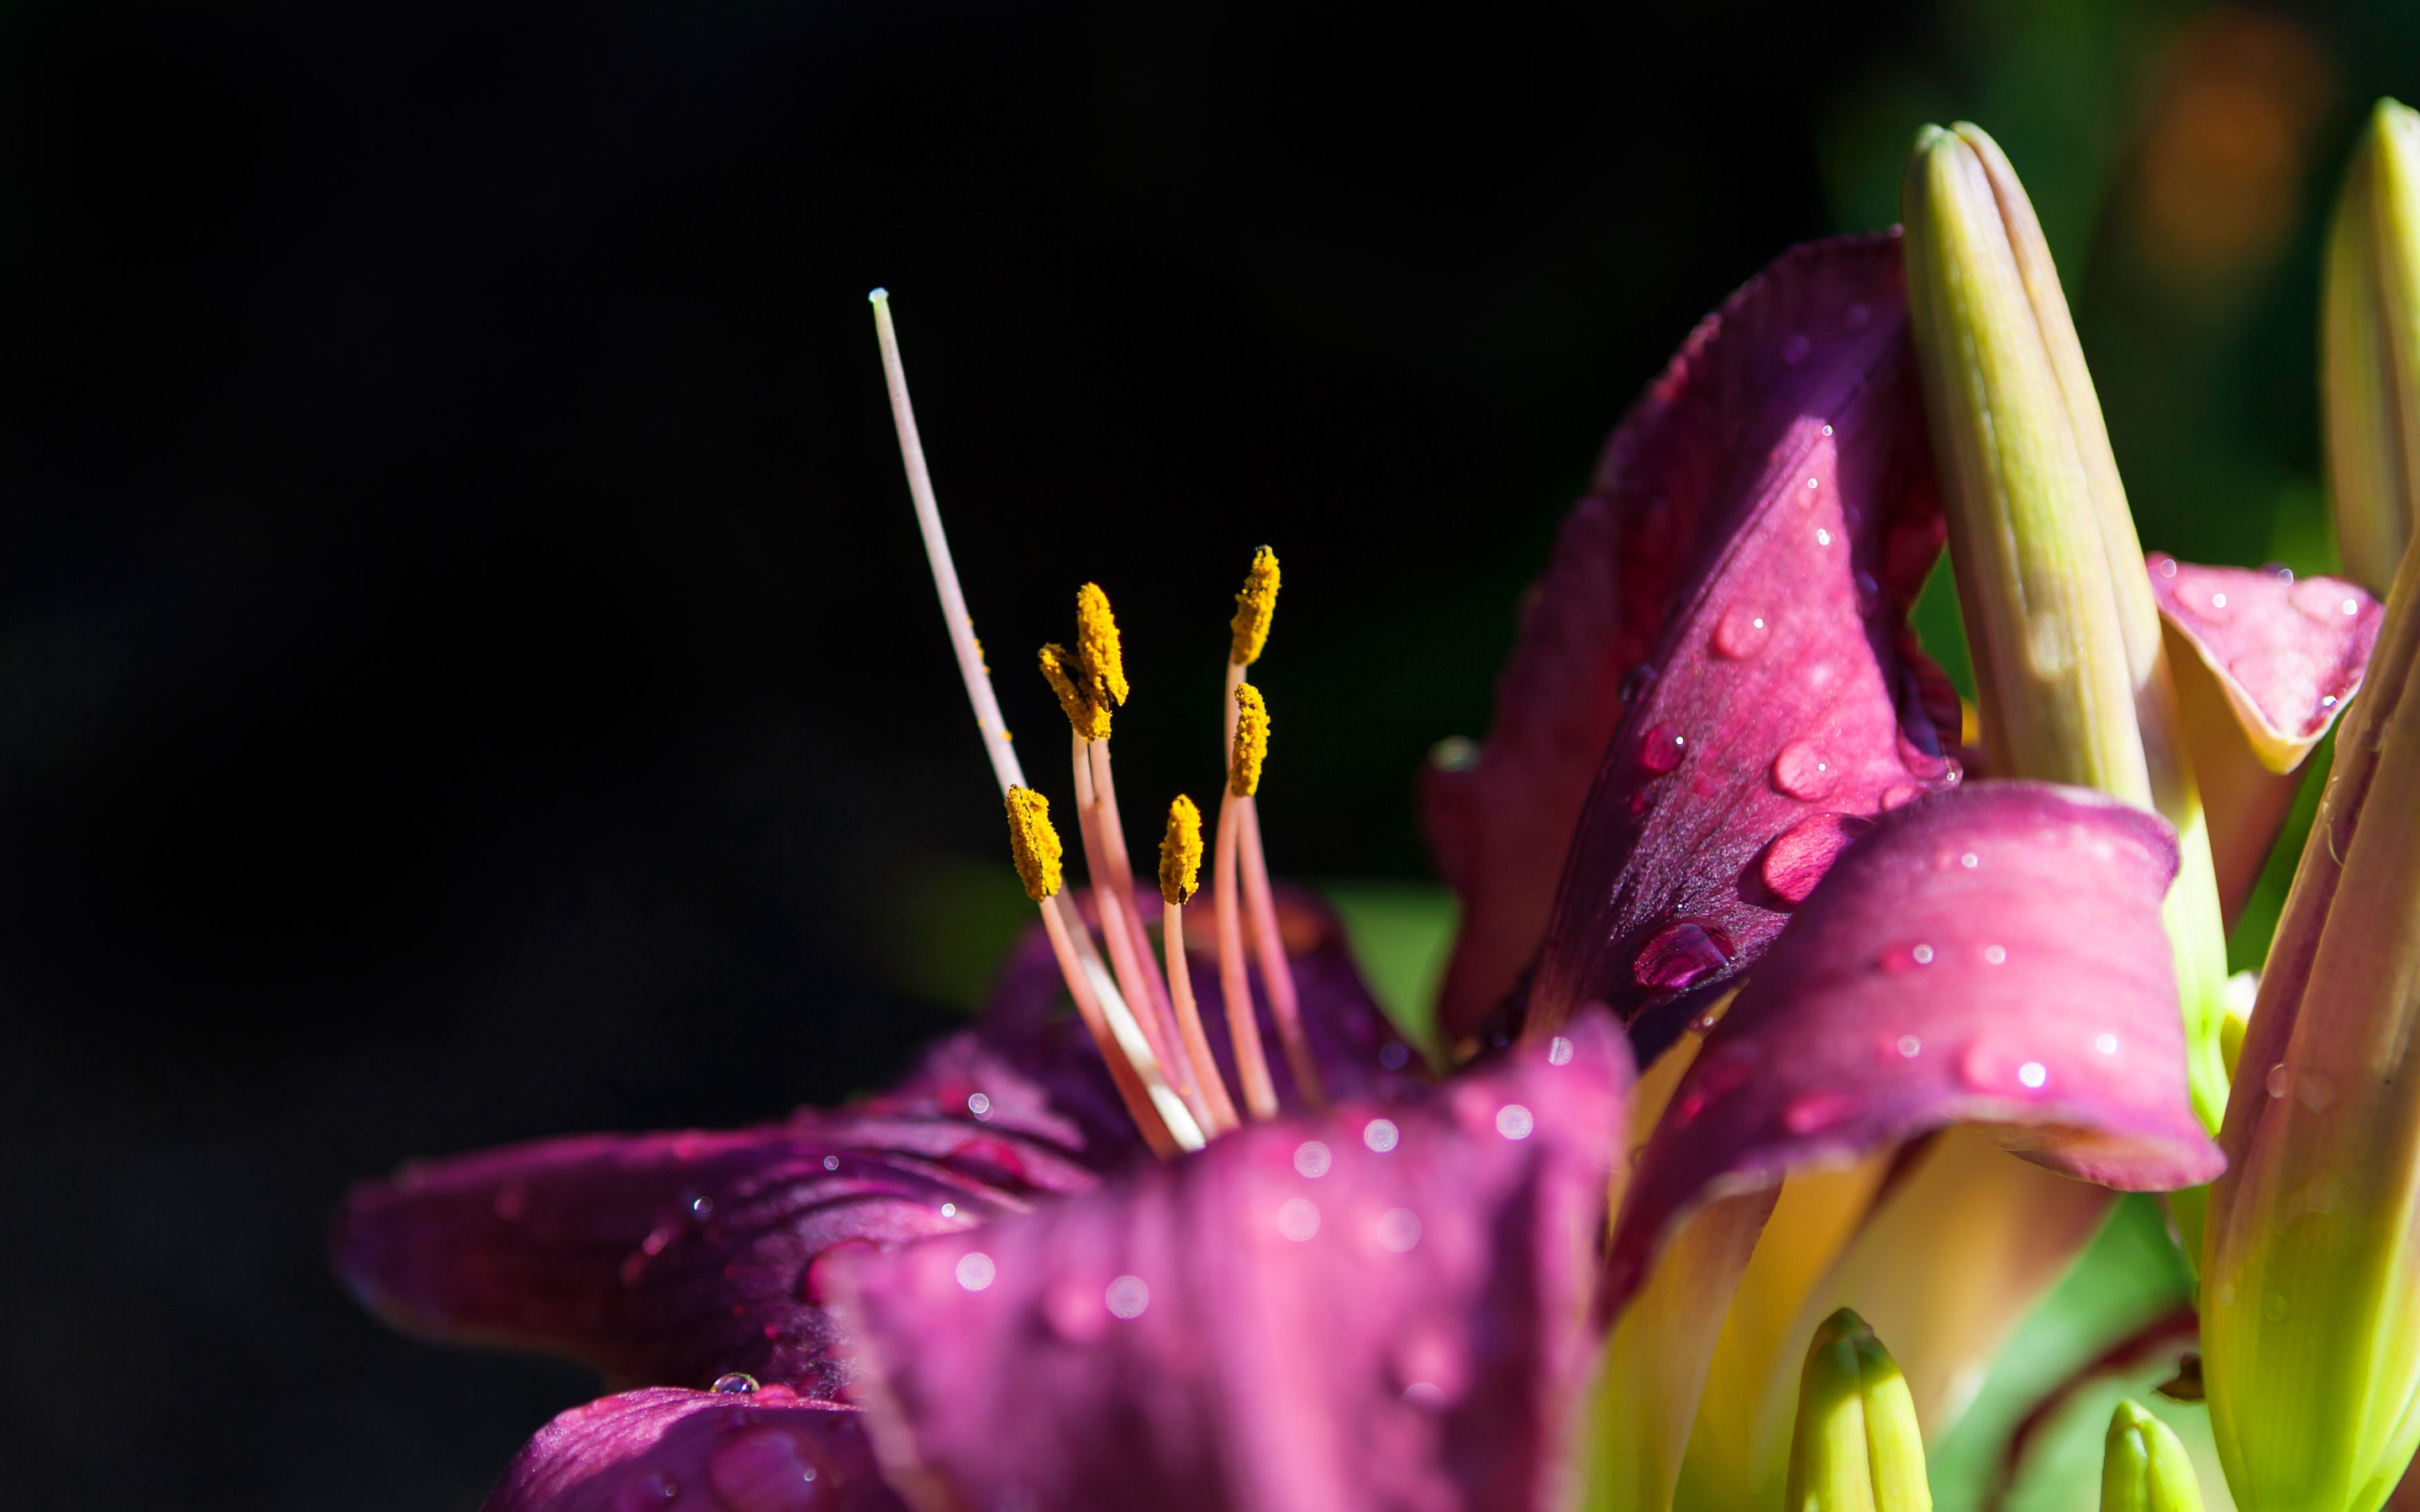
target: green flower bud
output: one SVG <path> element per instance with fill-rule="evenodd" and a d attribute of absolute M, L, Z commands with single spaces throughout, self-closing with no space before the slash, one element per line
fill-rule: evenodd
<path fill-rule="evenodd" d="M 2217 1448 L 2237 1504 L 2246 1512 L 2376 1512 L 2397 1485 L 2420 1439 L 2420 551 L 2400 564 L 2364 689 L 2339 732 L 2332 768 L 2246 1026 L 2223 1139 L 2230 1168 L 2211 1188 L 2201 1284 L 2204 1379 Z"/>
<path fill-rule="evenodd" d="M 2116 1408 L 2106 1438 L 2102 1483 L 2101 1512 L 2202 1512 L 2203 1503 L 2188 1453 L 2173 1430 L 2134 1401 L 2122 1399 Z"/>
<path fill-rule="evenodd" d="M 2386 593 L 2420 511 L 2420 114 L 2390 99 L 2380 100 L 2358 145 L 2332 224 L 2326 253 L 2321 316 L 2321 378 L 2329 476 L 2342 555 L 2348 574 L 2377 594 Z"/>
<path fill-rule="evenodd" d="M 1804 1366 L 1785 1490 L 1784 1512 L 1930 1512 L 1931 1502 L 1912 1395 L 1891 1356 L 1854 1311 L 1842 1307 L 1817 1329 Z"/>
<path fill-rule="evenodd" d="M 1919 132 L 1902 185 L 1908 298 L 1959 589 L 1975 664 L 1984 736 L 1996 774 L 2087 785 L 2164 814 L 2180 834 L 2180 871 L 2164 906 L 2188 1036 L 2188 1077 L 2197 1113 L 2214 1129 L 2224 1107 L 2228 1078 L 2218 1048 L 2226 982 L 2226 937 L 2206 826 L 2183 737 L 2154 599 L 2095 393 L 2048 248 L 2022 186 L 2001 150 L 1979 128 L 1963 123 Z"/>

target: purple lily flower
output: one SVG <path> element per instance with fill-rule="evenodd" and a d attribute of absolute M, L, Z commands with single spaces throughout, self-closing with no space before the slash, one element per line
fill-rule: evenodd
<path fill-rule="evenodd" d="M 1704 322 L 1616 433 L 1528 611 L 1484 748 L 1427 779 L 1427 828 L 1466 913 L 1440 1011 L 1469 1064 L 1431 1087 L 1360 984 L 1333 918 L 1280 890 L 1294 1023 L 1253 1001 L 1264 1039 L 1299 1031 L 1321 1088 L 1270 1064 L 1281 1114 L 1155 1162 L 1084 1033 L 1061 1017 L 1060 954 L 1037 934 L 1013 957 L 983 1026 L 937 1047 L 899 1088 L 857 1105 L 742 1133 L 585 1136 L 422 1165 L 354 1192 L 336 1222 L 336 1264 L 369 1305 L 418 1333 L 570 1353 L 628 1391 L 562 1415 L 522 1451 L 491 1508 L 727 1508 L 1451 1507 L 1669 1504 L 1693 1432 L 1735 1431 L 1745 1485 L 1795 1385 L 1792 1331 L 1876 1277 L 1875 1247 L 1920 1266 L 1926 1207 L 1952 1190 L 2034 1227 L 1962 1273 L 1987 1295 L 1944 1328 L 1869 1305 L 1931 1422 L 1956 1411 L 1948 1387 L 2098 1221 L 2109 1188 L 2157 1190 L 2210 1180 L 2224 1164 L 2188 1104 L 2176 989 L 2158 914 L 2178 854 L 2164 820 L 2073 788 L 1967 779 L 1956 697 L 1905 624 L 1943 541 L 1894 233 L 1795 248 Z M 2225 634 L 2193 625 L 2230 702 L 2304 750 L 2357 686 L 2377 614 L 2366 594 L 2329 583 L 2335 617 L 2308 612 L 2315 591 L 2247 591 Z M 1219 1070 L 1237 1072 L 1218 970 L 1188 954 L 1187 973 Z"/>

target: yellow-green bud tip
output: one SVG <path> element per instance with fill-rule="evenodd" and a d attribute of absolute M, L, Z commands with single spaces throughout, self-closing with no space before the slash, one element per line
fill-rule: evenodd
<path fill-rule="evenodd" d="M 1063 846 L 1048 818 L 1047 799 L 1032 789 L 1013 786 L 1004 796 L 1013 860 L 1028 897 L 1038 903 L 1061 890 Z"/>
<path fill-rule="evenodd" d="M 1171 802 L 1159 856 L 1159 881 L 1162 897 L 1167 903 L 1179 906 L 1188 901 L 1197 889 L 1200 866 L 1202 857 L 1202 821 L 1199 809 L 1187 795 L 1180 795 Z"/>
<path fill-rule="evenodd" d="M 1928 1512 L 1931 1504 L 1911 1393 L 1891 1356 L 1855 1313 L 1843 1307 L 1817 1328 L 1805 1363 L 1783 1503 L 1789 1512 Z"/>
<path fill-rule="evenodd" d="M 1078 657 L 1057 643 L 1047 643 L 1038 652 L 1039 668 L 1058 698 L 1075 734 L 1084 740 L 1107 740 L 1110 734 L 1110 713 L 1089 695 L 1093 678 Z"/>
<path fill-rule="evenodd" d="M 1122 708 L 1131 692 L 1124 669 L 1119 633 L 1105 592 L 1096 584 L 1087 582 L 1078 590 L 1077 609 L 1077 654 L 1091 682 L 1087 691 L 1093 702 L 1109 712 Z"/>
<path fill-rule="evenodd" d="M 1237 609 L 1232 622 L 1231 664 L 1247 667 L 1258 659 L 1264 647 L 1273 618 L 1274 605 L 1280 584 L 1279 562 L 1270 547 L 1263 546 L 1257 549 L 1241 590 L 1235 594 Z"/>
<path fill-rule="evenodd" d="M 1230 791 L 1238 797 L 1255 795 L 1267 751 L 1270 723 L 1265 702 L 1257 687 L 1246 683 L 1237 687 L 1237 718 L 1230 771 Z"/>
<path fill-rule="evenodd" d="M 2115 1410 L 2105 1442 L 2101 1512 L 2201 1512 L 2203 1504 L 2188 1453 L 2173 1430 L 2133 1400 L 2121 1400 Z"/>

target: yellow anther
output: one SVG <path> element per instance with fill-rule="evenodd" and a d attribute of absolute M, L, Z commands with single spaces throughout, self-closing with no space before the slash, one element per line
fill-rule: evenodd
<path fill-rule="evenodd" d="M 1110 733 L 1110 717 L 1108 710 L 1093 701 L 1087 693 L 1091 679 L 1079 657 L 1054 642 L 1042 647 L 1038 656 L 1040 669 L 1060 701 L 1075 733 L 1083 740 L 1106 740 Z"/>
<path fill-rule="evenodd" d="M 1182 905 L 1197 891 L 1200 866 L 1202 856 L 1202 821 L 1199 809 L 1187 795 L 1179 795 L 1171 804 L 1166 831 L 1160 849 L 1159 876 L 1161 893 L 1166 903 Z"/>
<path fill-rule="evenodd" d="M 1125 671 L 1118 630 L 1105 592 L 1094 583 L 1086 583 L 1078 590 L 1077 609 L 1078 658 L 1090 680 L 1088 691 L 1093 701 L 1109 712 L 1122 708 L 1131 692 Z"/>
<path fill-rule="evenodd" d="M 1257 549 L 1242 588 L 1236 595 L 1237 609 L 1232 621 L 1231 665 L 1249 666 L 1262 655 L 1269 632 L 1280 581 L 1279 562 L 1271 548 L 1264 545 Z"/>
<path fill-rule="evenodd" d="M 1236 691 L 1237 721 L 1231 761 L 1230 790 L 1236 797 L 1255 795 L 1267 749 L 1270 721 L 1264 702 L 1258 688 L 1248 683 L 1239 685 Z"/>
<path fill-rule="evenodd" d="M 1004 797 L 1014 863 L 1030 900 L 1039 903 L 1061 890 L 1063 846 L 1048 818 L 1047 799 L 1030 788 L 1011 787 Z"/>

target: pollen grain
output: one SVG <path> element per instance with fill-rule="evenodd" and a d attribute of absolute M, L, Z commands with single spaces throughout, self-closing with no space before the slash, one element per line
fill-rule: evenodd
<path fill-rule="evenodd" d="M 1092 679 L 1079 657 L 1057 643 L 1047 643 L 1037 655 L 1041 671 L 1058 698 L 1077 737 L 1089 741 L 1109 739 L 1110 730 L 1110 714 L 1087 694 Z"/>
<path fill-rule="evenodd" d="M 1111 713 L 1123 707 L 1130 695 L 1130 687 L 1124 670 L 1119 632 L 1106 593 L 1096 584 L 1087 582 L 1078 590 L 1077 609 L 1077 654 L 1090 680 L 1088 691 L 1094 702 Z"/>
<path fill-rule="evenodd" d="M 1047 800 L 1034 790 L 1013 786 L 1004 796 L 1013 860 L 1030 900 L 1040 903 L 1061 891 L 1063 847 L 1049 818 Z"/>

